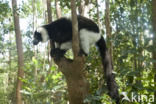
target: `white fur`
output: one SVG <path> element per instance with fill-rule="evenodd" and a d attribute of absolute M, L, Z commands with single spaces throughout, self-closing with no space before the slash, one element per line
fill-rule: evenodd
<path fill-rule="evenodd" d="M 100 33 L 96 33 L 88 30 L 86 29 L 81 29 L 80 32 L 80 44 L 82 48 L 83 51 L 87 54 L 89 54 L 89 50 L 90 46 L 94 44 L 99 40 L 101 36 Z"/>
<path fill-rule="evenodd" d="M 61 43 L 60 49 L 62 49 L 67 50 L 72 48 L 72 41 L 67 41 L 69 42 L 66 42 L 62 44 Z"/>
<path fill-rule="evenodd" d="M 100 33 L 96 33 L 88 30 L 86 29 L 81 29 L 79 33 L 80 35 L 80 44 L 83 51 L 87 54 L 89 54 L 89 50 L 91 46 L 92 45 L 96 43 L 100 38 L 101 37 Z M 47 30 L 45 28 L 41 27 L 40 26 L 37 30 L 37 32 L 40 32 L 42 37 L 42 42 L 45 42 L 49 40 L 49 36 Z M 67 50 L 72 48 L 72 41 L 67 41 L 69 42 L 66 42 L 62 44 L 61 45 L 60 47 L 58 43 L 55 43 L 56 48 L 64 49 Z"/>
<path fill-rule="evenodd" d="M 55 48 L 59 48 L 63 50 L 67 50 L 72 48 L 72 41 L 67 41 L 69 42 L 65 42 L 61 44 L 61 45 L 56 42 L 55 43 Z"/>
<path fill-rule="evenodd" d="M 41 33 L 42 41 L 43 42 L 45 42 L 49 40 L 49 36 L 47 30 L 45 28 L 41 27 L 40 26 L 37 30 L 37 32 Z"/>
<path fill-rule="evenodd" d="M 80 44 L 83 51 L 87 54 L 89 54 L 89 50 L 91 46 L 92 45 L 96 43 L 100 38 L 101 37 L 100 33 L 96 33 L 85 29 L 81 29 L 79 33 L 80 33 Z M 67 50 L 72 48 L 72 41 L 67 41 L 69 42 L 62 43 L 61 46 L 58 45 L 60 44 L 56 43 L 55 44 L 55 45 L 58 49 L 60 47 L 60 49 L 62 49 Z"/>
<path fill-rule="evenodd" d="M 57 42 L 53 43 L 55 44 L 55 48 L 59 48 L 60 46 Z"/>

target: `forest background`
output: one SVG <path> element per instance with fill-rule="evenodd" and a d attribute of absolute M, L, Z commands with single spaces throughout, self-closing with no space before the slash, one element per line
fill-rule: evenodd
<path fill-rule="evenodd" d="M 32 42 L 34 30 L 39 26 L 48 23 L 48 17 L 47 1 L 51 4 L 50 11 L 51 9 L 51 17 L 52 21 L 65 16 L 70 18 L 71 12 L 70 0 L 18 0 L 17 3 L 17 7 L 16 11 L 19 17 L 20 31 L 22 38 L 21 46 L 23 49 L 23 58 L 22 62 L 24 67 L 22 71 L 22 77 L 17 80 L 20 75 L 18 74 L 19 64 L 18 50 L 16 46 L 17 44 L 17 35 L 15 35 L 15 29 L 13 16 L 15 16 L 13 10 L 11 0 L 1 0 L 0 3 L 0 104 L 14 104 L 17 100 L 15 95 L 19 92 L 22 94 L 22 101 L 26 104 L 68 104 L 67 84 L 63 75 L 58 69 L 58 67 L 50 57 L 49 53 L 50 47 L 48 43 L 40 44 L 37 46 L 33 46 Z M 130 101 L 126 100 L 122 104 L 155 104 L 152 97 L 156 98 L 156 27 L 156 0 L 105 0 L 76 0 L 77 12 L 79 14 L 90 18 L 98 24 L 107 43 L 107 46 L 110 51 L 114 69 L 113 73 L 115 74 L 117 83 L 119 87 L 119 92 L 122 96 L 127 95 Z M 90 86 L 89 90 L 90 94 L 84 101 L 93 104 L 100 104 L 102 103 L 111 104 L 115 102 L 107 95 L 107 88 L 103 77 L 102 66 L 98 51 L 97 51 L 96 47 L 92 47 L 89 55 L 86 59 L 86 76 Z M 72 58 L 73 56 L 70 50 L 65 57 Z M 17 91 L 18 81 L 21 81 L 21 89 Z M 143 100 L 139 100 L 142 94 L 146 96 Z M 136 96 L 136 100 L 131 99 L 132 95 Z M 107 27 L 109 23 L 109 32 L 107 32 Z M 105 92 L 102 95 L 101 92 Z"/>

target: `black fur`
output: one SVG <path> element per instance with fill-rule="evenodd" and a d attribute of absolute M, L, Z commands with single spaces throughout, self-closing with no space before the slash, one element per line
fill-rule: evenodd
<path fill-rule="evenodd" d="M 50 39 L 51 39 L 56 42 L 61 44 L 62 43 L 72 40 L 72 23 L 70 19 L 64 18 L 60 18 L 62 19 L 59 19 L 47 25 L 41 26 L 43 27 L 47 30 L 50 37 Z M 78 16 L 78 29 L 80 30 L 84 28 L 86 29 L 94 32 L 99 33 L 99 29 L 97 25 L 91 20 L 81 16 Z"/>
<path fill-rule="evenodd" d="M 33 44 L 36 45 L 41 41 L 42 41 L 41 33 L 40 33 L 36 31 L 35 30 L 34 37 Z"/>
<path fill-rule="evenodd" d="M 102 63 L 104 68 L 104 74 L 106 75 L 104 75 L 106 79 L 107 87 L 109 91 L 109 93 L 108 93 L 111 98 L 114 99 L 115 99 L 116 103 L 116 104 L 120 104 L 119 100 L 120 100 L 119 96 L 117 83 L 115 81 L 115 76 L 112 72 L 109 76 L 110 69 L 111 70 L 113 71 L 113 68 L 112 63 L 110 59 L 110 58 L 107 57 L 108 53 L 106 46 L 105 40 L 101 37 L 101 38 L 96 44 L 99 48 L 100 54 L 102 58 L 100 59 L 102 59 Z M 109 65 L 111 65 L 111 68 L 109 68 Z"/>
<path fill-rule="evenodd" d="M 72 39 L 72 23 L 70 19 L 65 18 L 61 18 L 57 20 L 50 23 L 50 24 L 45 25 L 41 26 L 44 27 L 47 31 L 50 38 L 53 42 L 57 42 L 60 45 L 65 42 L 73 40 Z M 99 33 L 99 27 L 91 20 L 87 18 L 82 16 L 78 16 L 78 30 L 80 31 L 82 29 L 86 29 L 92 31 L 96 33 Z M 60 58 L 65 54 L 66 50 L 62 50 L 64 51 L 63 53 L 61 49 L 60 51 L 62 52 L 58 52 L 58 48 L 57 50 L 53 49 L 54 50 L 51 50 L 51 56 L 55 56 L 53 55 L 52 54 L 57 53 L 56 57 L 57 56 L 59 58 Z M 81 52 L 82 52 L 86 55 L 83 51 L 82 49 Z"/>
<path fill-rule="evenodd" d="M 52 48 L 50 53 L 51 57 L 54 57 L 55 59 L 56 60 L 60 60 L 61 56 L 62 58 L 66 52 L 66 50 L 61 50 L 58 48 L 54 48 L 53 50 Z"/>
<path fill-rule="evenodd" d="M 95 44 L 98 46 L 100 53 L 100 54 L 103 60 L 104 59 L 105 59 L 106 52 L 107 50 L 105 41 L 103 37 L 99 38 L 101 39 Z"/>

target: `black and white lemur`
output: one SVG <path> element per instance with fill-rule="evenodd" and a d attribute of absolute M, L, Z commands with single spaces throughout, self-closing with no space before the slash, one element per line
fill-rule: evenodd
<path fill-rule="evenodd" d="M 49 24 L 45 25 L 42 26 L 37 29 L 34 34 L 34 39 L 33 44 L 36 45 L 40 42 L 45 42 L 49 40 L 50 38 L 55 44 L 55 49 L 51 50 L 51 53 L 55 53 L 55 55 L 59 58 L 63 56 L 64 56 L 65 52 L 70 49 L 72 48 L 72 23 L 70 19 L 65 18 L 61 18 Z M 106 47 L 105 42 L 103 38 L 100 33 L 98 26 L 91 20 L 81 16 L 78 16 L 78 27 L 80 38 L 80 46 L 81 52 L 82 52 L 86 55 L 90 54 L 89 53 L 89 50 L 91 45 L 95 44 L 98 46 L 102 56 L 102 58 L 104 54 L 102 54 L 106 51 Z M 55 52 L 56 51 L 58 52 Z"/>
<path fill-rule="evenodd" d="M 89 53 L 89 48 L 90 50 L 91 45 L 95 44 L 99 49 L 101 57 L 102 57 L 102 62 L 105 69 L 106 70 L 105 73 L 107 81 L 108 88 L 110 93 L 108 94 L 118 102 L 119 96 L 118 98 L 118 93 L 117 88 L 113 88 L 113 84 L 111 84 L 115 82 L 112 82 L 114 79 L 111 74 L 109 75 L 109 71 L 107 70 L 110 65 L 107 64 L 110 64 L 108 60 L 107 59 L 107 50 L 105 41 L 103 37 L 101 36 L 99 28 L 96 23 L 95 23 L 91 20 L 85 17 L 81 16 L 77 16 L 78 22 L 78 27 L 80 43 L 80 51 L 86 55 L 90 54 Z M 33 44 L 36 45 L 40 42 L 45 42 L 49 40 L 53 40 L 51 41 L 55 43 L 55 48 L 51 50 L 51 56 L 54 56 L 60 59 L 62 57 L 63 57 L 66 51 L 72 48 L 72 23 L 71 19 L 65 18 L 61 18 L 57 20 L 50 23 L 51 24 L 44 25 L 38 28 L 34 33 L 34 37 Z"/>

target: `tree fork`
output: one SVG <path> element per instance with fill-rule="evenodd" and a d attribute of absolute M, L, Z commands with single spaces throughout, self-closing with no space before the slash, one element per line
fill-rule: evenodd
<path fill-rule="evenodd" d="M 69 100 L 70 104 L 84 104 L 83 102 L 85 98 L 88 94 L 89 84 L 86 79 L 85 76 L 85 70 L 84 68 L 85 60 L 83 56 L 78 56 L 79 50 L 80 49 L 79 44 L 78 30 L 78 26 L 76 10 L 75 0 L 71 0 L 72 16 L 72 29 L 73 34 L 72 39 L 72 47 L 74 55 L 74 60 L 71 60 L 64 57 L 59 60 L 56 60 L 54 56 L 54 60 L 57 65 L 58 65 L 59 69 L 64 75 L 66 79 L 68 90 L 69 96 Z"/>

